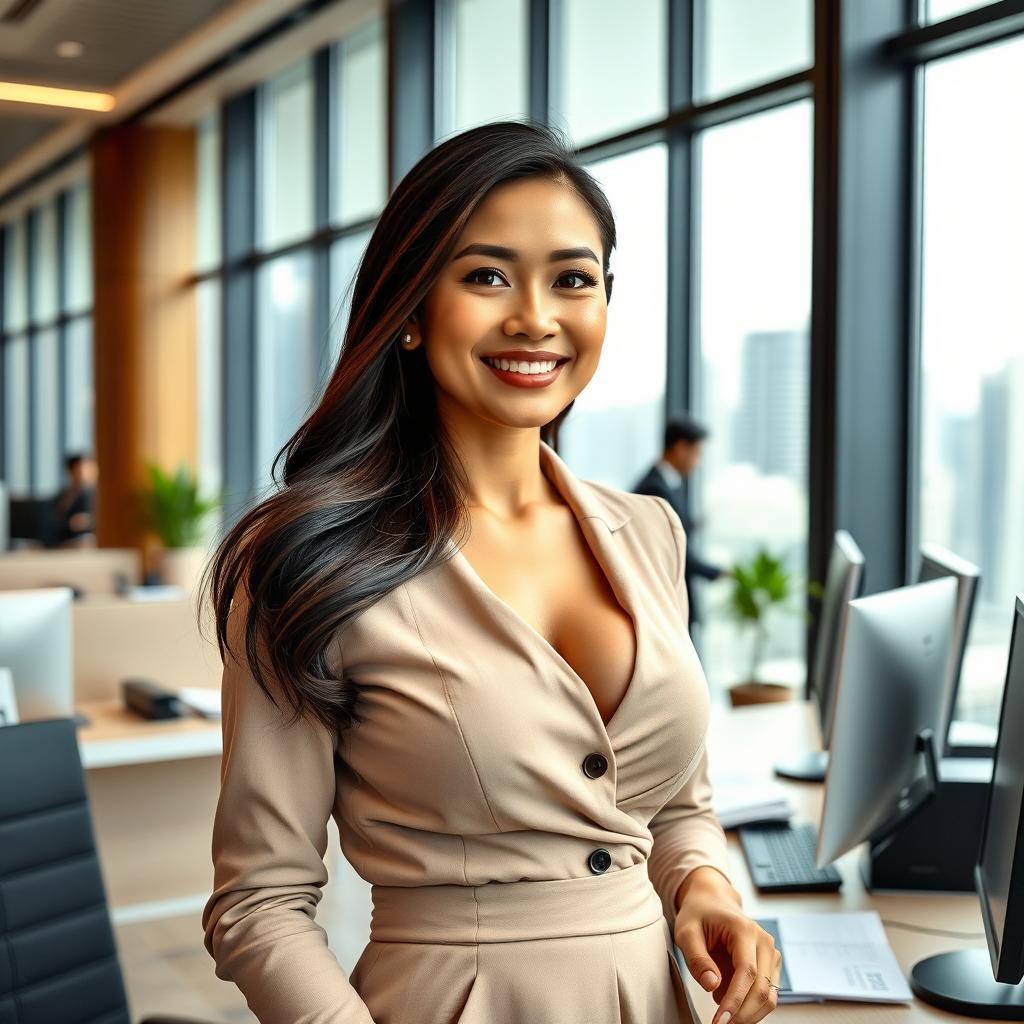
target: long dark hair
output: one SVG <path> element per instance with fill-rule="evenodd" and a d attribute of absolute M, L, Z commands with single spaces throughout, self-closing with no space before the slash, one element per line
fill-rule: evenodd
<path fill-rule="evenodd" d="M 571 186 L 594 213 L 603 245 L 603 268 L 607 293 L 610 255 L 616 241 L 614 218 L 605 194 L 557 130 L 532 121 L 503 121 L 472 128 L 446 140 L 421 159 L 397 186 L 380 216 L 359 267 L 340 356 L 318 405 L 274 459 L 272 476 L 279 489 L 247 510 L 220 542 L 202 577 L 200 596 L 209 592 L 221 656 L 230 651 L 228 622 L 233 600 L 245 610 L 244 657 L 261 689 L 277 704 L 265 676 L 269 671 L 297 716 L 306 714 L 334 731 L 359 721 L 356 690 L 333 655 L 332 642 L 347 621 L 404 582 L 448 558 L 446 543 L 469 524 L 462 496 L 468 491 L 461 463 L 444 434 L 436 409 L 433 379 L 421 347 L 401 352 L 398 337 L 441 273 L 468 218 L 491 189 L 506 181 L 542 176 Z M 572 403 L 542 429 L 542 439 L 552 444 Z M 277 481 L 278 461 L 284 457 L 283 481 Z"/>

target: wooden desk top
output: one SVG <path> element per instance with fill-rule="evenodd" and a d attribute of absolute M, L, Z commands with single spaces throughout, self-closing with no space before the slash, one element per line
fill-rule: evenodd
<path fill-rule="evenodd" d="M 145 719 L 125 709 L 119 700 L 80 702 L 76 708 L 90 719 L 90 723 L 79 728 L 78 737 L 83 767 L 87 769 L 119 766 L 198 757 L 219 756 L 222 748 L 221 722 L 192 715 L 181 718 L 153 721 Z"/>
<path fill-rule="evenodd" d="M 886 923 L 886 934 L 906 977 L 917 961 L 931 955 L 961 948 L 985 948 L 979 899 L 972 894 L 899 893 L 871 894 L 865 890 L 859 868 L 862 847 L 843 856 L 836 865 L 844 880 L 840 893 L 760 895 L 752 886 L 737 834 L 728 832 L 732 880 L 742 896 L 744 911 L 755 918 L 785 911 L 876 910 L 883 921 L 975 934 L 977 939 L 951 938 L 924 934 Z M 737 708 L 713 707 L 708 743 L 711 772 L 741 772 L 762 780 L 770 780 L 784 786 L 796 810 L 793 820 L 819 822 L 823 784 L 793 782 L 774 777 L 771 766 L 778 757 L 818 746 L 818 733 L 811 704 L 803 701 Z M 781 1005 L 765 1019 L 772 1022 L 829 1020 L 844 1024 L 911 1024 L 921 1021 L 965 1021 L 971 1019 L 941 1011 L 915 998 L 911 1004 L 870 1004 L 838 1002 Z M 710 1022 L 717 1007 L 712 997 L 687 976 L 688 991 L 704 1022 Z"/>

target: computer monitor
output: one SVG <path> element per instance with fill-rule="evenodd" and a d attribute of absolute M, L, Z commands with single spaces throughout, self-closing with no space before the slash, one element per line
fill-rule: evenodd
<path fill-rule="evenodd" d="M 843 529 L 835 533 L 829 561 L 810 676 L 810 694 L 816 705 L 822 739 L 823 750 L 802 752 L 777 763 L 774 770 L 779 776 L 804 781 L 822 781 L 827 767 L 834 697 L 838 675 L 840 651 L 846 627 L 849 602 L 861 594 L 864 581 L 864 556 L 850 534 Z"/>
<path fill-rule="evenodd" d="M 912 992 L 924 1001 L 952 1012 L 983 1019 L 1024 1020 L 1024 857 L 1024 746 L 1019 738 L 1024 734 L 1024 594 L 1017 594 L 992 778 L 974 885 L 980 900 L 988 950 L 975 949 L 954 951 L 927 958 L 914 965 L 910 979 Z"/>
<path fill-rule="evenodd" d="M 74 717 L 72 590 L 67 587 L 0 592 L 0 665 L 11 669 L 18 715 L 22 722 L 55 717 Z"/>
<path fill-rule="evenodd" d="M 946 706 L 946 687 L 956 609 L 957 586 L 954 578 L 947 577 L 879 593 L 850 602 L 846 637 L 842 651 L 822 814 L 816 853 L 817 867 L 823 867 L 866 840 L 881 841 L 937 790 L 938 737 Z"/>
<path fill-rule="evenodd" d="M 8 549 L 10 541 L 10 530 L 9 528 L 10 510 L 9 506 L 10 502 L 8 489 L 4 481 L 0 479 L 0 553 Z"/>
<path fill-rule="evenodd" d="M 959 687 L 959 683 L 975 599 L 980 582 L 980 569 L 975 565 L 938 545 L 921 545 L 918 577 L 919 582 L 950 576 L 956 578 L 958 587 L 957 608 L 953 636 L 953 650 L 950 671 L 949 699 L 943 731 L 940 735 L 942 739 L 942 754 L 950 753 L 949 725 L 952 721 Z"/>

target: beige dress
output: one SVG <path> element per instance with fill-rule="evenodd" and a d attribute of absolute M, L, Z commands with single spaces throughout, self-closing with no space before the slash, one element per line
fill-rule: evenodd
<path fill-rule="evenodd" d="M 692 1020 L 672 946 L 673 896 L 689 870 L 708 864 L 728 875 L 725 835 L 711 810 L 704 743 L 710 709 L 706 681 L 687 632 L 683 528 L 667 501 L 580 480 L 543 441 L 541 467 L 567 502 L 620 602 L 632 617 L 638 640 L 633 678 L 606 726 L 586 684 L 547 640 L 484 583 L 452 543 L 452 559 L 390 592 L 345 627 L 333 648 L 339 665 L 360 685 L 364 722 L 335 737 L 304 721 L 288 728 L 244 667 L 229 659 L 223 675 L 223 784 L 214 829 L 215 885 L 202 919 L 218 977 L 235 982 L 262 1024 L 675 1024 Z M 329 816 L 337 821 L 344 856 L 373 888 L 371 939 L 348 977 L 336 961 L 314 916 L 327 876 L 324 860 Z"/>

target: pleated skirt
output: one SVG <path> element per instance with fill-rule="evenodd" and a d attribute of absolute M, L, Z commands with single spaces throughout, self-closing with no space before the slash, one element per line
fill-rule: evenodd
<path fill-rule="evenodd" d="M 692 1024 L 695 1020 L 672 949 L 672 936 L 644 862 L 625 869 L 575 879 L 488 884 L 479 886 L 372 887 L 373 907 L 370 940 L 349 976 L 377 1024 Z"/>

